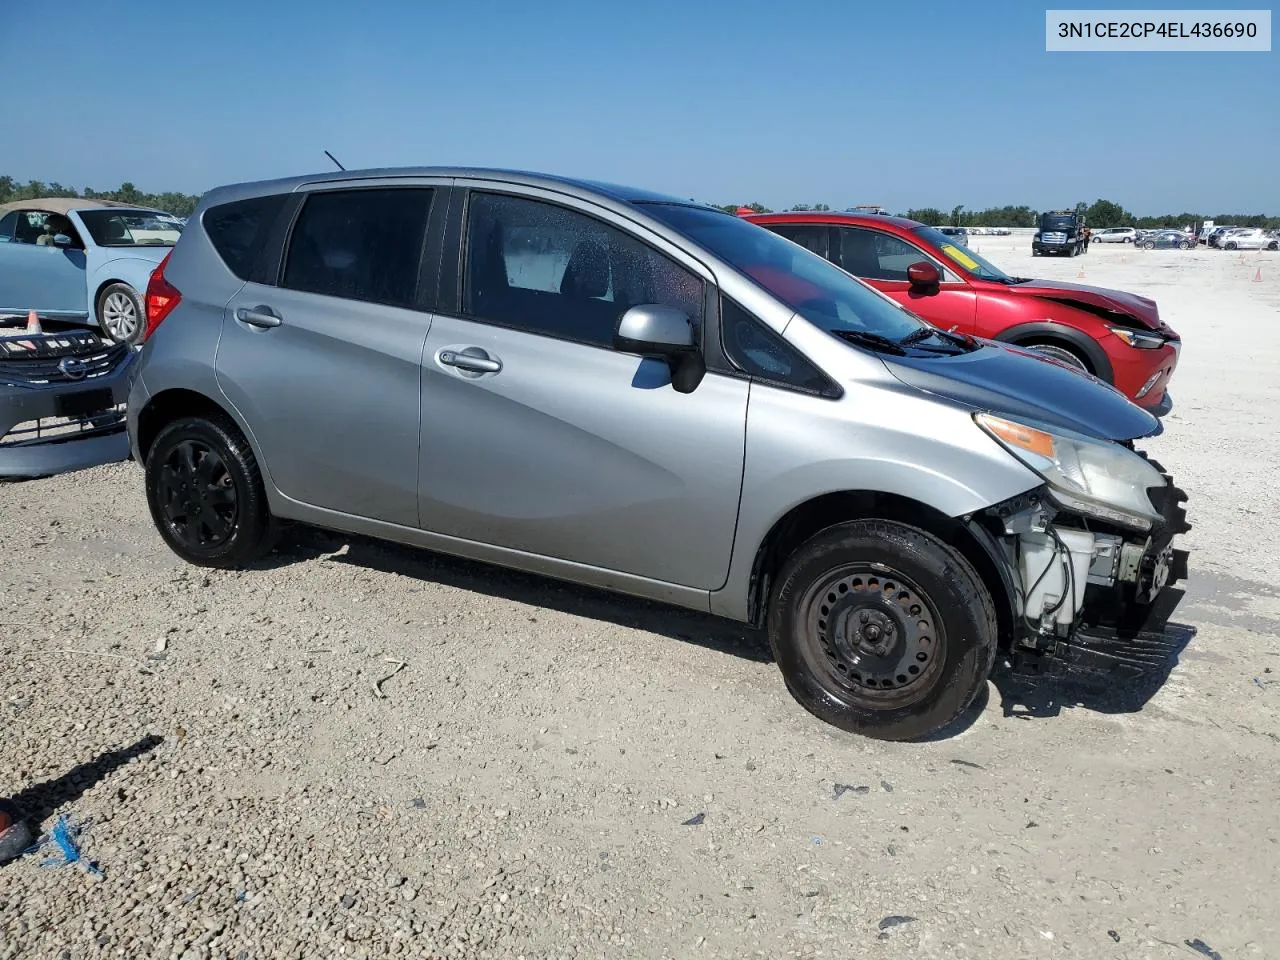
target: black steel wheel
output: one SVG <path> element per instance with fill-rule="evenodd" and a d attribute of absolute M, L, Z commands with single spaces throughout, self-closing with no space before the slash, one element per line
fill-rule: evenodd
<path fill-rule="evenodd" d="M 269 549 L 274 526 L 267 505 L 260 472 L 250 446 L 231 421 L 222 419 L 184 418 L 163 427 L 147 455 L 145 469 L 147 498 L 154 524 L 169 547 L 185 560 L 196 565 L 231 568 L 251 562 Z"/>
<path fill-rule="evenodd" d="M 817 534 L 793 553 L 782 569 L 770 604 L 768 636 L 790 693 L 812 714 L 842 729 L 885 740 L 911 740 L 935 732 L 963 712 L 984 685 L 995 658 L 997 635 L 992 597 L 971 565 L 956 551 L 924 530 L 893 522 L 868 520 L 843 523 Z"/>

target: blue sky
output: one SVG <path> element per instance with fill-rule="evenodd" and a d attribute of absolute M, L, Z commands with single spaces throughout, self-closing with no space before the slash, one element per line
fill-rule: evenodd
<path fill-rule="evenodd" d="M 1141 214 L 1183 211 L 1280 213 L 1280 53 L 1045 53 L 1043 4 L 982 2 L 855 2 L 796 0 L 585 2 L 562 0 L 419 2 L 62 0 L 12 3 L 4 13 L 5 49 L 25 52 L 26 69 L 10 73 L 0 111 L 0 173 L 104 190 L 130 179 L 142 190 L 200 192 L 218 184 L 326 170 L 326 147 L 349 168 L 414 163 L 457 163 L 515 167 L 616 181 L 713 202 L 883 204 L 891 208 L 1022 203 L 1041 209 L 1105 197 Z"/>

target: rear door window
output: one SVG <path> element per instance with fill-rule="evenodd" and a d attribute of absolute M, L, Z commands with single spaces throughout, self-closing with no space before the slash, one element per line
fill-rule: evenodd
<path fill-rule="evenodd" d="M 255 264 L 262 252 L 271 227 L 286 198 L 282 193 L 226 203 L 209 208 L 202 216 L 204 230 L 215 250 L 234 275 L 243 280 L 249 280 Z"/>
<path fill-rule="evenodd" d="M 830 259 L 829 240 L 830 228 L 826 225 L 790 224 L 771 224 L 767 227 L 779 235 L 799 244 L 825 258 Z"/>
<path fill-rule="evenodd" d="M 290 289 L 353 300 L 403 307 L 414 307 L 433 190 L 428 188 L 399 187 L 315 192 L 306 199 L 288 245 L 282 286 Z"/>

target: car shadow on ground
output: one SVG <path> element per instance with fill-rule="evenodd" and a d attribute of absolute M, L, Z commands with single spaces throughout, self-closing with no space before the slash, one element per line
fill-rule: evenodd
<path fill-rule="evenodd" d="M 290 526 L 284 531 L 277 549 L 254 566 L 266 570 L 316 558 L 394 574 L 649 632 L 760 663 L 774 662 L 765 634 L 729 620 L 557 580 L 366 537 L 341 534 L 310 527 Z M 1023 719 L 1056 718 L 1064 708 L 1076 707 L 1108 714 L 1139 712 L 1165 683 L 1196 629 L 1167 619 L 1184 594 L 1179 588 L 1166 591 L 1166 636 L 1160 643 L 1145 645 L 1144 673 L 1138 678 L 1115 679 L 1073 670 L 1068 676 L 1032 676 L 997 663 L 989 683 L 966 710 L 945 727 L 916 742 L 935 742 L 955 738 L 974 725 L 990 703 L 990 685 L 998 691 L 1004 717 Z"/>
<path fill-rule="evenodd" d="M 366 537 L 337 534 L 314 528 L 292 527 L 285 530 L 276 551 L 255 566 L 266 569 L 318 558 L 399 575 L 653 633 L 761 663 L 774 662 L 764 633 L 726 619 L 562 581 Z"/>
<path fill-rule="evenodd" d="M 1126 669 L 1140 668 L 1136 677 L 1124 672 L 1109 672 L 1094 665 L 1071 666 L 1065 676 L 1037 676 L 1001 665 L 993 672 L 992 679 L 1000 694 L 1002 711 L 1005 718 L 1032 719 L 1057 717 L 1064 708 L 1081 708 L 1104 714 L 1128 714 L 1140 712 L 1163 686 L 1180 661 L 1180 657 L 1196 634 L 1196 627 L 1169 619 L 1186 594 L 1182 588 L 1168 588 L 1155 605 L 1163 635 L 1134 638 L 1114 650 Z"/>
<path fill-rule="evenodd" d="M 163 737 L 150 733 L 129 746 L 103 752 L 92 760 L 79 764 L 60 776 L 28 787 L 18 794 L 9 798 L 34 827 L 52 815 L 58 808 L 78 800 L 83 794 L 129 762 L 153 750 L 163 742 Z"/>

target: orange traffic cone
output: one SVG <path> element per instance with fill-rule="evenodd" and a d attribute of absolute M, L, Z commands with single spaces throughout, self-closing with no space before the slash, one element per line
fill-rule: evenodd
<path fill-rule="evenodd" d="M 33 334 L 41 334 L 43 331 L 37 314 L 35 310 L 30 310 L 28 314 L 26 332 Z"/>
<path fill-rule="evenodd" d="M 1262 282 L 1261 268 L 1259 267 L 1256 272 L 1253 278 L 1253 282 Z"/>
<path fill-rule="evenodd" d="M 1078 271 L 1076 279 L 1081 280 L 1085 279 L 1085 272 L 1083 268 Z"/>

